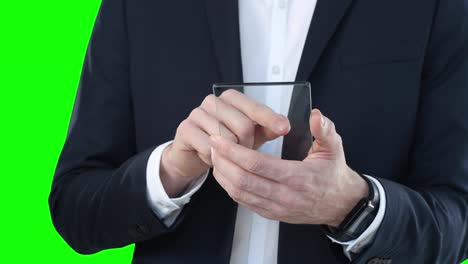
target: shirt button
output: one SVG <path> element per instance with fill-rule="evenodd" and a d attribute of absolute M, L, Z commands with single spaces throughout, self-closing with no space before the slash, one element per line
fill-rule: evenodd
<path fill-rule="evenodd" d="M 279 66 L 276 65 L 272 67 L 272 72 L 274 75 L 278 75 L 280 72 L 281 71 Z"/>
<path fill-rule="evenodd" d="M 286 0 L 279 0 L 278 5 L 279 8 L 281 9 L 285 9 L 286 7 Z"/>

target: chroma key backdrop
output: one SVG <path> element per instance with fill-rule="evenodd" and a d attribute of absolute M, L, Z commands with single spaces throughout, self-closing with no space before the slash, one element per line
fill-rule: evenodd
<path fill-rule="evenodd" d="M 130 263 L 134 246 L 110 250 L 87 256 L 77 254 L 62 240 L 53 227 L 50 217 L 48 205 L 48 196 L 56 163 L 65 139 L 86 48 L 100 4 L 99 0 L 59 0 L 37 1 L 28 0 L 24 1 L 0 1 L 0 8 L 0 133 L 0 156 L 1 172 L 0 199 L 2 214 L 0 218 L 1 238 L 1 263 L 114 263 Z M 468 264 L 468 260 L 463 263 Z"/>
<path fill-rule="evenodd" d="M 133 250 L 133 245 L 120 249 L 108 250 L 94 255 L 84 256 L 74 252 L 63 240 L 53 228 L 48 207 L 48 196 L 55 167 L 65 139 L 87 45 L 101 0 L 87 0 L 9 1 L 0 1 L 0 114 L 1 178 L 0 197 L 1 209 L 0 226 L 1 230 L 0 263 L 130 263 Z"/>

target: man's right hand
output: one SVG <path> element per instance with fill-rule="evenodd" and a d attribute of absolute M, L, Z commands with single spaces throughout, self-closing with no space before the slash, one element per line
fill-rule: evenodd
<path fill-rule="evenodd" d="M 190 182 L 204 174 L 212 165 L 211 158 L 211 150 L 209 139 L 210 135 L 220 135 L 234 142 L 249 148 L 256 149 L 266 142 L 287 134 L 291 128 L 288 119 L 284 116 L 276 113 L 265 105 L 256 102 L 236 90 L 228 90 L 218 97 L 211 95 L 207 96 L 199 107 L 195 108 L 190 114 L 188 118 L 181 122 L 177 130 L 174 142 L 163 151 L 160 166 L 160 175 L 162 183 L 169 197 L 176 197 L 185 189 Z"/>

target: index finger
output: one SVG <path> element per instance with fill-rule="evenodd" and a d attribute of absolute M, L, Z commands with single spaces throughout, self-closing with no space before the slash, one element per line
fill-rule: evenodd
<path fill-rule="evenodd" d="M 271 130 L 279 135 L 284 135 L 288 133 L 290 129 L 290 124 L 288 119 L 284 116 L 280 114 L 276 113 L 269 107 L 253 100 L 247 96 L 235 90 L 231 89 L 224 92 L 221 96 L 221 98 L 227 100 L 228 104 L 229 103 L 242 112 L 253 121 L 262 126 Z"/>
<path fill-rule="evenodd" d="M 210 136 L 211 145 L 215 148 L 217 154 L 219 154 L 236 164 L 240 167 L 254 174 L 279 182 L 288 178 L 291 171 L 290 162 L 268 155 L 264 154 L 229 141 L 219 136 Z"/>

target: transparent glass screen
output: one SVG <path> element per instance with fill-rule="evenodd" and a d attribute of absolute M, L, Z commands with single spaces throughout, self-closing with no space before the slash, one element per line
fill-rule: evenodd
<path fill-rule="evenodd" d="M 306 82 L 293 82 L 289 83 L 255 83 L 233 84 L 213 84 L 213 92 L 215 96 L 216 114 L 220 135 L 247 147 L 252 148 L 264 153 L 285 159 L 294 160 L 301 160 L 305 158 L 312 143 L 312 139 L 309 127 L 309 120 L 312 103 L 310 84 Z M 290 128 L 286 135 L 278 135 L 277 114 L 287 118 Z"/>

